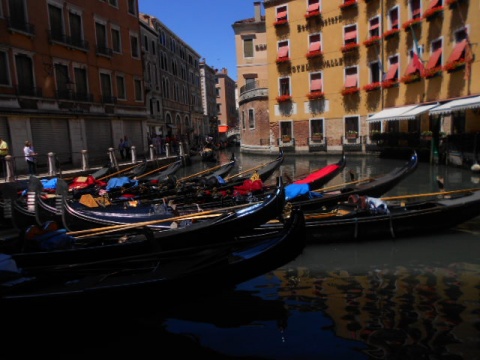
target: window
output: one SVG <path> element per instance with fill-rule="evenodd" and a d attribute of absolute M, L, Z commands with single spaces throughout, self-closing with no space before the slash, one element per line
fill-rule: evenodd
<path fill-rule="evenodd" d="M 63 64 L 55 64 L 55 78 L 56 82 L 57 94 L 59 98 L 69 98 L 69 91 L 68 86 L 71 82 L 68 69 L 68 66 L 67 66 Z"/>
<path fill-rule="evenodd" d="M 135 98 L 135 101 L 143 101 L 143 95 L 142 84 L 142 80 L 140 79 L 134 79 Z"/>
<path fill-rule="evenodd" d="M 138 37 L 134 35 L 131 34 L 130 36 L 131 52 L 132 57 L 137 58 L 139 57 L 139 46 Z"/>
<path fill-rule="evenodd" d="M 310 91 L 311 93 L 315 92 L 319 92 L 319 93 L 323 92 L 323 87 L 322 74 L 321 72 L 317 72 L 315 73 L 311 73 L 310 76 Z"/>
<path fill-rule="evenodd" d="M 112 48 L 113 52 L 117 53 L 121 53 L 121 41 L 120 30 L 117 28 L 113 28 L 111 29 L 112 43 Z"/>
<path fill-rule="evenodd" d="M 50 27 L 50 35 L 52 39 L 61 42 L 65 42 L 65 37 L 63 24 L 63 20 L 62 9 L 54 5 L 50 4 L 49 3 L 48 7 Z"/>
<path fill-rule="evenodd" d="M 370 83 L 376 83 L 381 82 L 382 76 L 381 68 L 380 66 L 380 62 L 376 61 L 369 63 L 370 75 Z"/>
<path fill-rule="evenodd" d="M 345 69 L 345 87 L 346 89 L 351 88 L 353 89 L 358 87 L 358 78 L 357 67 L 349 67 Z"/>
<path fill-rule="evenodd" d="M 4 51 L 0 51 L 0 85 L 10 85 L 9 69 L 7 53 Z"/>
<path fill-rule="evenodd" d="M 111 6 L 118 7 L 118 0 L 109 0 L 109 3 Z"/>
<path fill-rule="evenodd" d="M 255 116 L 254 109 L 248 109 L 248 117 L 249 129 L 254 129 L 255 127 Z"/>
<path fill-rule="evenodd" d="M 431 55 L 429 60 L 426 66 L 426 70 L 432 70 L 441 66 L 442 62 L 442 41 L 441 39 L 437 39 L 431 43 Z"/>
<path fill-rule="evenodd" d="M 287 7 L 285 6 L 281 6 L 276 8 L 276 22 L 283 22 L 281 23 L 288 21 L 287 12 Z"/>
<path fill-rule="evenodd" d="M 377 16 L 369 20 L 369 36 L 370 38 L 375 37 L 379 37 L 380 35 L 380 17 Z"/>
<path fill-rule="evenodd" d="M 144 49 L 147 53 L 149 51 L 149 47 L 148 38 L 145 34 L 144 36 L 143 43 Z"/>
<path fill-rule="evenodd" d="M 242 125 L 242 129 L 245 130 L 246 128 L 246 118 L 245 111 L 242 111 L 241 116 Z"/>
<path fill-rule="evenodd" d="M 409 52 L 410 61 L 408 66 L 406 70 L 406 75 L 409 75 L 417 73 L 421 74 L 424 68 L 421 58 L 423 52 L 423 48 L 419 46 L 415 48 L 416 44 L 412 45 L 414 46 Z"/>
<path fill-rule="evenodd" d="M 322 119 L 311 119 L 310 122 L 310 136 L 312 137 L 322 135 L 320 136 L 324 136 L 324 120 Z"/>
<path fill-rule="evenodd" d="M 307 13 L 307 15 L 313 15 L 320 14 L 320 1 L 318 0 L 308 0 Z"/>
<path fill-rule="evenodd" d="M 96 37 L 97 53 L 103 55 L 111 56 L 112 50 L 108 48 L 108 45 L 106 33 L 106 27 L 103 23 L 97 22 L 95 23 Z"/>
<path fill-rule="evenodd" d="M 447 63 L 455 62 L 456 61 L 460 61 L 461 59 L 465 59 L 465 49 L 467 44 L 467 40 L 465 39 L 456 44 L 456 45 L 454 49 L 448 59 Z"/>
<path fill-rule="evenodd" d="M 82 20 L 81 15 L 76 13 L 71 10 L 70 9 L 69 16 L 70 36 L 72 45 L 78 47 L 83 48 L 87 47 L 83 40 L 83 33 Z"/>
<path fill-rule="evenodd" d="M 310 54 L 317 53 L 321 53 L 322 49 L 321 38 L 321 34 L 319 33 L 315 33 L 317 34 L 313 34 L 309 35 L 309 52 Z"/>
<path fill-rule="evenodd" d="M 136 15 L 136 0 L 128 0 L 128 13 L 134 15 Z"/>
<path fill-rule="evenodd" d="M 390 29 L 399 29 L 399 11 L 398 7 L 393 7 L 395 8 L 390 9 L 388 13 L 388 17 L 390 26 Z"/>
<path fill-rule="evenodd" d="M 359 131 L 359 117 L 357 116 L 353 116 L 349 117 L 345 117 L 345 134 L 348 135 L 349 133 L 353 133 L 358 135 Z"/>
<path fill-rule="evenodd" d="M 278 56 L 277 61 L 281 61 L 288 60 L 289 58 L 289 45 L 288 41 L 283 41 L 278 43 Z"/>
<path fill-rule="evenodd" d="M 24 54 L 16 54 L 15 57 L 16 74 L 18 81 L 18 90 L 20 94 L 33 96 L 36 95 L 34 85 L 34 81 L 33 64 L 32 59 L 28 56 Z"/>
<path fill-rule="evenodd" d="M 108 103 L 112 103 L 113 101 L 112 96 L 111 79 L 110 74 L 106 73 L 101 73 L 100 75 L 101 89 L 103 102 Z"/>
<path fill-rule="evenodd" d="M 8 5 L 10 20 L 9 26 L 14 29 L 27 32 L 32 32 L 27 22 L 26 14 L 25 1 L 23 0 L 9 0 Z"/>
<path fill-rule="evenodd" d="M 344 29 L 344 43 L 345 45 L 352 44 L 356 44 L 357 42 L 357 27 L 355 23 L 354 25 L 346 26 Z"/>
<path fill-rule="evenodd" d="M 253 38 L 247 38 L 243 39 L 243 46 L 244 58 L 249 58 L 254 57 L 254 51 Z"/>
<path fill-rule="evenodd" d="M 410 0 L 409 3 L 410 15 L 410 19 L 417 19 L 421 18 L 421 0 Z"/>
<path fill-rule="evenodd" d="M 290 121 L 280 121 L 280 125 L 281 137 L 282 142 L 290 142 L 292 138 L 292 122 Z"/>
<path fill-rule="evenodd" d="M 154 40 L 152 40 L 151 43 L 152 54 L 155 55 L 156 55 L 156 45 Z"/>
<path fill-rule="evenodd" d="M 75 90 L 75 96 L 77 100 L 82 101 L 93 101 L 88 93 L 87 77 L 87 73 L 85 68 L 81 68 L 77 67 L 75 68 L 74 68 Z"/>
<path fill-rule="evenodd" d="M 285 95 L 289 95 L 291 94 L 290 89 L 290 78 L 286 77 L 279 79 L 279 94 L 280 96 Z"/>
<path fill-rule="evenodd" d="M 125 78 L 121 75 L 117 75 L 116 77 L 117 93 L 117 97 L 120 99 L 125 100 L 126 98 Z"/>
<path fill-rule="evenodd" d="M 388 81 L 397 82 L 398 80 L 398 70 L 399 68 L 398 55 L 396 55 L 389 58 L 389 68 L 385 76 L 384 81 Z"/>

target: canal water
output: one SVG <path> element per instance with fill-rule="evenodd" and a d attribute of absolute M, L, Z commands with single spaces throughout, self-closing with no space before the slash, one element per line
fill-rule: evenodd
<path fill-rule="evenodd" d="M 134 356 L 138 358 L 183 358 L 187 356 L 203 355 L 210 359 L 424 359 L 480 359 L 480 218 L 476 218 L 454 229 L 420 237 L 385 239 L 373 242 L 307 245 L 302 254 L 288 264 L 242 284 L 233 289 L 199 297 L 195 294 L 170 308 L 159 306 L 132 307 L 121 299 L 110 308 L 87 308 L 78 307 L 43 313 L 41 319 L 25 320 L 25 329 L 18 324 L 10 330 L 16 331 L 5 340 L 5 356 L 19 357 L 34 349 L 36 355 L 77 359 L 95 356 Z M 438 192 L 436 176 L 444 176 L 446 190 L 480 187 L 480 178 L 468 170 L 420 163 L 418 169 L 384 196 Z M 350 169 L 360 178 L 382 175 L 404 164 L 407 160 L 380 159 L 376 156 L 347 156 L 347 166 L 329 185 L 348 183 Z M 294 179 L 339 160 L 340 156 L 319 154 L 314 156 L 287 156 L 278 175 Z M 276 156 L 243 154 L 234 149 L 239 165 L 231 174 L 271 161 Z M 192 164 L 179 172 L 178 177 L 198 172 L 216 164 L 200 162 L 194 158 Z M 228 161 L 232 150 L 224 150 L 219 153 L 220 162 Z M 15 346 L 14 338 L 21 339 L 22 346 Z"/>

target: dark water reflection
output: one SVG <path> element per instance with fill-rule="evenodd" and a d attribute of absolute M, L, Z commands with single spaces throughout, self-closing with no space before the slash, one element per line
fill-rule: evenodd
<path fill-rule="evenodd" d="M 198 298 L 193 293 L 191 298 L 168 308 L 151 306 L 133 309 L 121 300 L 111 309 L 95 309 L 91 312 L 85 310 L 72 322 L 63 321 L 43 337 L 63 341 L 63 346 L 39 346 L 38 352 L 80 358 L 95 355 L 150 357 L 166 357 L 166 351 L 172 351 L 170 358 L 202 354 L 210 358 L 315 359 L 480 359 L 480 218 L 476 218 L 457 228 L 428 236 L 344 244 L 309 244 L 298 258 L 282 267 L 242 284 L 235 289 Z M 449 168 L 421 163 L 417 171 L 385 196 L 437 191 L 436 175 L 444 175 L 446 189 L 470 188 L 479 186 L 477 177 L 467 170 Z M 347 157 L 347 169 L 328 185 L 349 181 L 348 170 L 352 169 L 360 177 L 377 176 L 403 164 L 406 160 L 387 160 L 371 157 Z M 282 174 L 294 178 L 338 160 L 335 156 L 287 158 L 281 170 Z M 237 154 L 240 164 L 239 171 L 270 161 L 273 157 Z M 184 172 L 199 172 L 206 164 L 196 163 Z M 228 160 L 230 153 L 224 152 L 220 161 Z"/>

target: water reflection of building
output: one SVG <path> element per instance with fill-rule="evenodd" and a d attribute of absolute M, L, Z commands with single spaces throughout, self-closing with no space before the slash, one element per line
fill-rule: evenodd
<path fill-rule="evenodd" d="M 477 322 L 480 309 L 479 296 L 479 285 L 480 265 L 458 262 L 442 267 L 421 264 L 411 267 L 385 265 L 380 267 L 372 267 L 365 271 L 346 270 L 341 268 L 331 269 L 318 263 L 315 267 L 300 267 L 277 270 L 276 275 L 284 281 L 279 295 L 285 299 L 295 299 L 296 309 L 300 311 L 314 307 L 316 311 L 324 311 L 333 321 L 336 335 L 343 338 L 363 341 L 370 346 L 369 355 L 378 358 L 387 358 L 394 353 L 402 359 L 411 358 L 426 358 L 435 354 L 456 354 L 465 358 L 478 358 L 480 354 L 477 344 L 479 339 L 471 334 L 478 334 Z"/>

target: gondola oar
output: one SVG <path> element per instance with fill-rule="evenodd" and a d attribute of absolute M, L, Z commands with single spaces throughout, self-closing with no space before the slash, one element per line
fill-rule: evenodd
<path fill-rule="evenodd" d="M 151 174 L 165 169 L 169 167 L 172 163 L 168 163 L 170 164 L 167 164 L 158 168 L 154 169 L 150 171 L 140 175 L 134 178 L 137 179 L 137 180 L 143 177 Z"/>
<path fill-rule="evenodd" d="M 104 180 L 108 178 L 128 171 L 138 167 L 145 164 L 141 163 L 140 163 L 127 168 L 121 170 L 111 174 L 110 174 L 95 180 L 101 181 L 99 180 Z"/>
<path fill-rule="evenodd" d="M 431 193 L 416 194 L 406 195 L 397 196 L 385 197 L 380 198 L 380 200 L 386 201 L 399 200 L 412 198 L 423 197 L 429 197 L 433 196 L 454 194 L 459 193 L 470 192 L 479 191 L 480 189 L 480 188 L 471 188 L 469 189 L 463 189 L 448 191 L 443 191 Z"/>
<path fill-rule="evenodd" d="M 358 180 L 331 186 L 314 190 L 310 190 L 316 192 L 322 192 L 340 187 L 345 187 L 343 186 L 351 185 L 359 183 L 364 182 L 375 180 L 375 178 L 367 178 L 359 180 Z"/>
<path fill-rule="evenodd" d="M 206 173 L 212 172 L 226 165 L 225 163 L 224 163 L 204 170 L 188 176 L 182 178 L 177 180 L 177 182 L 182 182 L 189 179 L 202 175 Z"/>
<path fill-rule="evenodd" d="M 225 181 L 228 181 L 243 174 L 251 172 L 263 167 L 279 160 L 277 159 L 270 161 L 259 165 L 243 171 L 233 175 L 226 178 L 225 177 Z"/>
<path fill-rule="evenodd" d="M 67 235 L 71 235 L 73 236 L 87 234 L 91 233 L 91 235 L 103 234 L 104 231 L 109 230 L 119 231 L 131 229 L 144 226 L 153 225 L 165 222 L 171 222 L 179 220 L 183 220 L 188 219 L 194 217 L 198 218 L 202 216 L 216 213 L 216 214 L 220 215 L 226 211 L 230 211 L 239 208 L 251 206 L 261 202 L 251 203 L 238 205 L 226 208 L 219 208 L 202 212 L 161 219 L 141 222 L 115 225 L 108 226 L 97 228 L 81 230 L 71 232 L 67 232 Z"/>

